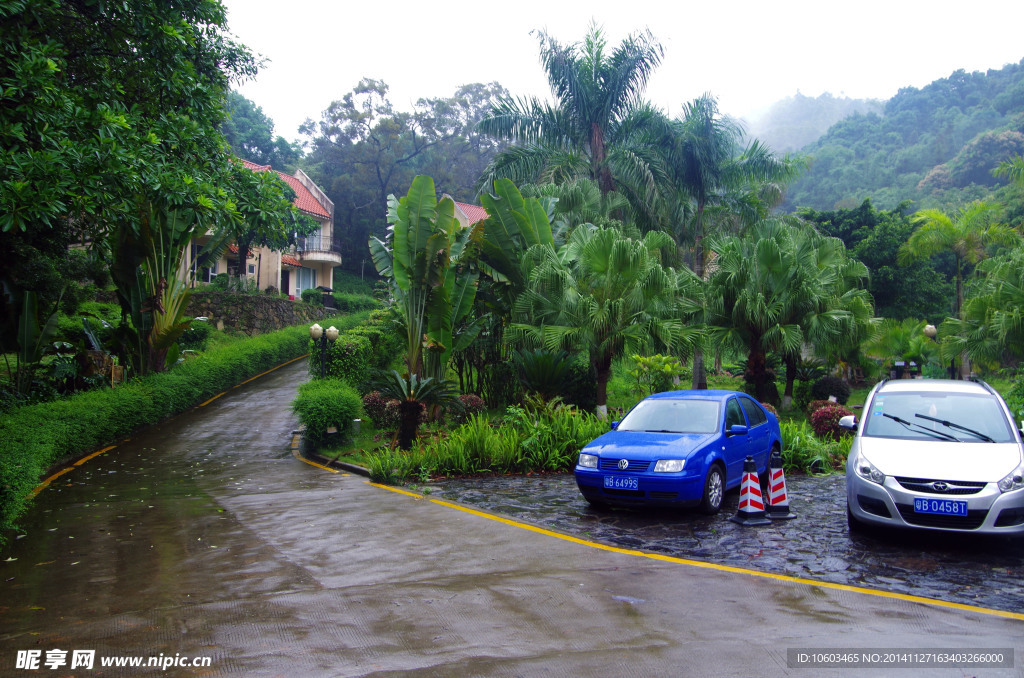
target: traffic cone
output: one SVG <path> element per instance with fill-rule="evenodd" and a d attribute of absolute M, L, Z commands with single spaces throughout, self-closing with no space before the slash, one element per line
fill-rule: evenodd
<path fill-rule="evenodd" d="M 781 456 L 777 450 L 773 450 L 769 466 L 769 501 L 767 509 L 767 518 L 774 520 L 784 520 L 798 517 L 790 511 L 788 495 Z"/>
<path fill-rule="evenodd" d="M 739 524 L 752 526 L 769 524 L 771 522 L 765 518 L 765 509 L 755 461 L 752 456 L 747 456 L 744 465 L 744 471 L 737 514 L 729 520 Z"/>

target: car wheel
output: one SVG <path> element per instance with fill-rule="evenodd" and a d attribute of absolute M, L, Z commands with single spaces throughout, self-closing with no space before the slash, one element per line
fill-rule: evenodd
<path fill-rule="evenodd" d="M 710 468 L 706 477 L 704 487 L 704 491 L 699 508 L 704 514 L 711 515 L 718 513 L 720 510 L 723 502 L 725 490 L 725 479 L 722 467 L 717 464 L 713 464 Z"/>

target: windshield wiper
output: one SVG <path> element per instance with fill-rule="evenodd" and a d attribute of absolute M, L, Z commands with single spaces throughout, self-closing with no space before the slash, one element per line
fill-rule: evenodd
<path fill-rule="evenodd" d="M 665 433 L 682 433 L 681 431 L 671 430 L 646 430 L 643 432 Z"/>
<path fill-rule="evenodd" d="M 920 432 L 938 439 L 956 442 L 961 442 L 957 438 L 951 435 L 929 429 L 919 424 L 907 421 L 897 416 L 882 412 L 882 416 L 889 418 L 911 430 L 911 426 L 921 430 Z"/>
<path fill-rule="evenodd" d="M 987 442 L 993 443 L 997 442 L 993 438 L 983 433 L 946 420 L 944 420 L 921 414 L 915 414 L 916 417 L 939 423 L 949 428 L 973 435 Z"/>

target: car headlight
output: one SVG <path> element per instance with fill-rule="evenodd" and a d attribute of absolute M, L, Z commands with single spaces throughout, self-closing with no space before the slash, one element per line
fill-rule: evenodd
<path fill-rule="evenodd" d="M 672 473 L 682 471 L 685 463 L 685 459 L 666 459 L 664 460 L 658 460 L 655 465 L 654 472 L 663 473 Z"/>
<path fill-rule="evenodd" d="M 582 453 L 580 453 L 578 462 L 579 466 L 589 468 L 597 468 L 598 464 L 598 459 L 597 455 Z"/>
<path fill-rule="evenodd" d="M 858 475 L 863 478 L 880 485 L 884 483 L 885 475 L 880 471 L 863 456 L 858 454 L 854 461 L 855 470 Z"/>
<path fill-rule="evenodd" d="M 1021 464 L 1012 472 L 998 482 L 999 489 L 1003 492 L 1008 492 L 1020 489 L 1024 486 L 1024 464 Z"/>

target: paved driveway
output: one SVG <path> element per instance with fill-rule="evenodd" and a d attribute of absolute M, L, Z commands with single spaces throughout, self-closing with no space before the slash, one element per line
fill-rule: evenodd
<path fill-rule="evenodd" d="M 153 675 L 156 668 L 100 667 L 101 661 L 127 657 L 175 662 L 162 675 L 304 676 L 411 675 L 464 676 L 602 675 L 799 676 L 846 675 L 843 670 L 789 667 L 787 648 L 1012 648 L 1017 662 L 1024 661 L 1024 617 L 868 594 L 848 587 L 816 585 L 719 568 L 694 566 L 670 557 L 608 547 L 454 505 L 372 486 L 360 477 L 331 473 L 294 459 L 288 447 L 295 422 L 287 407 L 304 368 L 300 363 L 276 371 L 88 461 L 41 493 L 25 523 L 24 535 L 0 553 L 0 675 Z M 1021 675 L 1018 668 L 916 670 L 918 675 Z M 30 672 L 16 666 L 56 650 L 67 652 L 65 664 Z M 69 669 L 73 651 L 95 650 L 93 672 Z M 856 675 L 891 675 L 891 669 L 861 670 Z M 182 667 L 198 657 L 203 667 Z"/>

